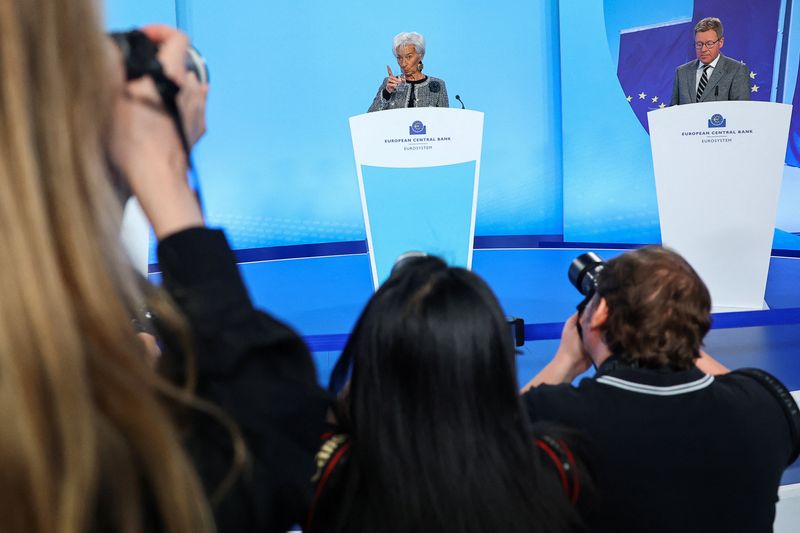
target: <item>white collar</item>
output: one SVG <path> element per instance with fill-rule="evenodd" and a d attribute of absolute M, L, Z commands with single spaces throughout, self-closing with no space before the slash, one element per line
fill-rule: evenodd
<path fill-rule="evenodd" d="M 713 69 L 715 69 L 717 64 L 722 56 L 721 52 L 709 65 L 713 71 Z M 698 70 L 702 70 L 705 65 L 699 60 L 698 61 Z"/>

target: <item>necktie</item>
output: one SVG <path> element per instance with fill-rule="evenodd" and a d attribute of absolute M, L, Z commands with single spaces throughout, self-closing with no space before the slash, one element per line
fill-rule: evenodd
<path fill-rule="evenodd" d="M 709 65 L 705 65 L 703 68 L 703 72 L 700 81 L 698 85 L 696 101 L 698 102 L 700 101 L 708 82 L 708 70 L 712 67 Z"/>

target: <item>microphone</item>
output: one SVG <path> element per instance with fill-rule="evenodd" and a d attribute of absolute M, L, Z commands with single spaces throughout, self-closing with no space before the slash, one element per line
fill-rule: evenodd
<path fill-rule="evenodd" d="M 461 108 L 464 109 L 465 109 L 465 107 L 464 103 L 461 98 L 460 95 L 456 95 L 455 98 L 455 99 L 461 103 Z"/>

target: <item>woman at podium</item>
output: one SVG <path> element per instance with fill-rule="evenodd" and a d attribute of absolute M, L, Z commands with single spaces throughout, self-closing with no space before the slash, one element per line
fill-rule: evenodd
<path fill-rule="evenodd" d="M 421 34 L 414 32 L 402 32 L 394 37 L 392 47 L 401 71 L 398 75 L 394 75 L 390 66 L 387 66 L 388 77 L 384 79 L 368 111 L 369 112 L 408 107 L 450 107 L 444 80 L 423 74 L 423 60 L 426 50 L 425 39 Z"/>

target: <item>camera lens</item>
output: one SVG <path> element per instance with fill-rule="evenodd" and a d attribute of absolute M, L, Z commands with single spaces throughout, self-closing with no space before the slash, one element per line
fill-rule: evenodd
<path fill-rule="evenodd" d="M 584 296 L 588 296 L 596 290 L 598 276 L 605 266 L 605 261 L 599 256 L 593 252 L 589 252 L 576 257 L 572 262 L 568 271 L 568 277 L 573 286 Z"/>

